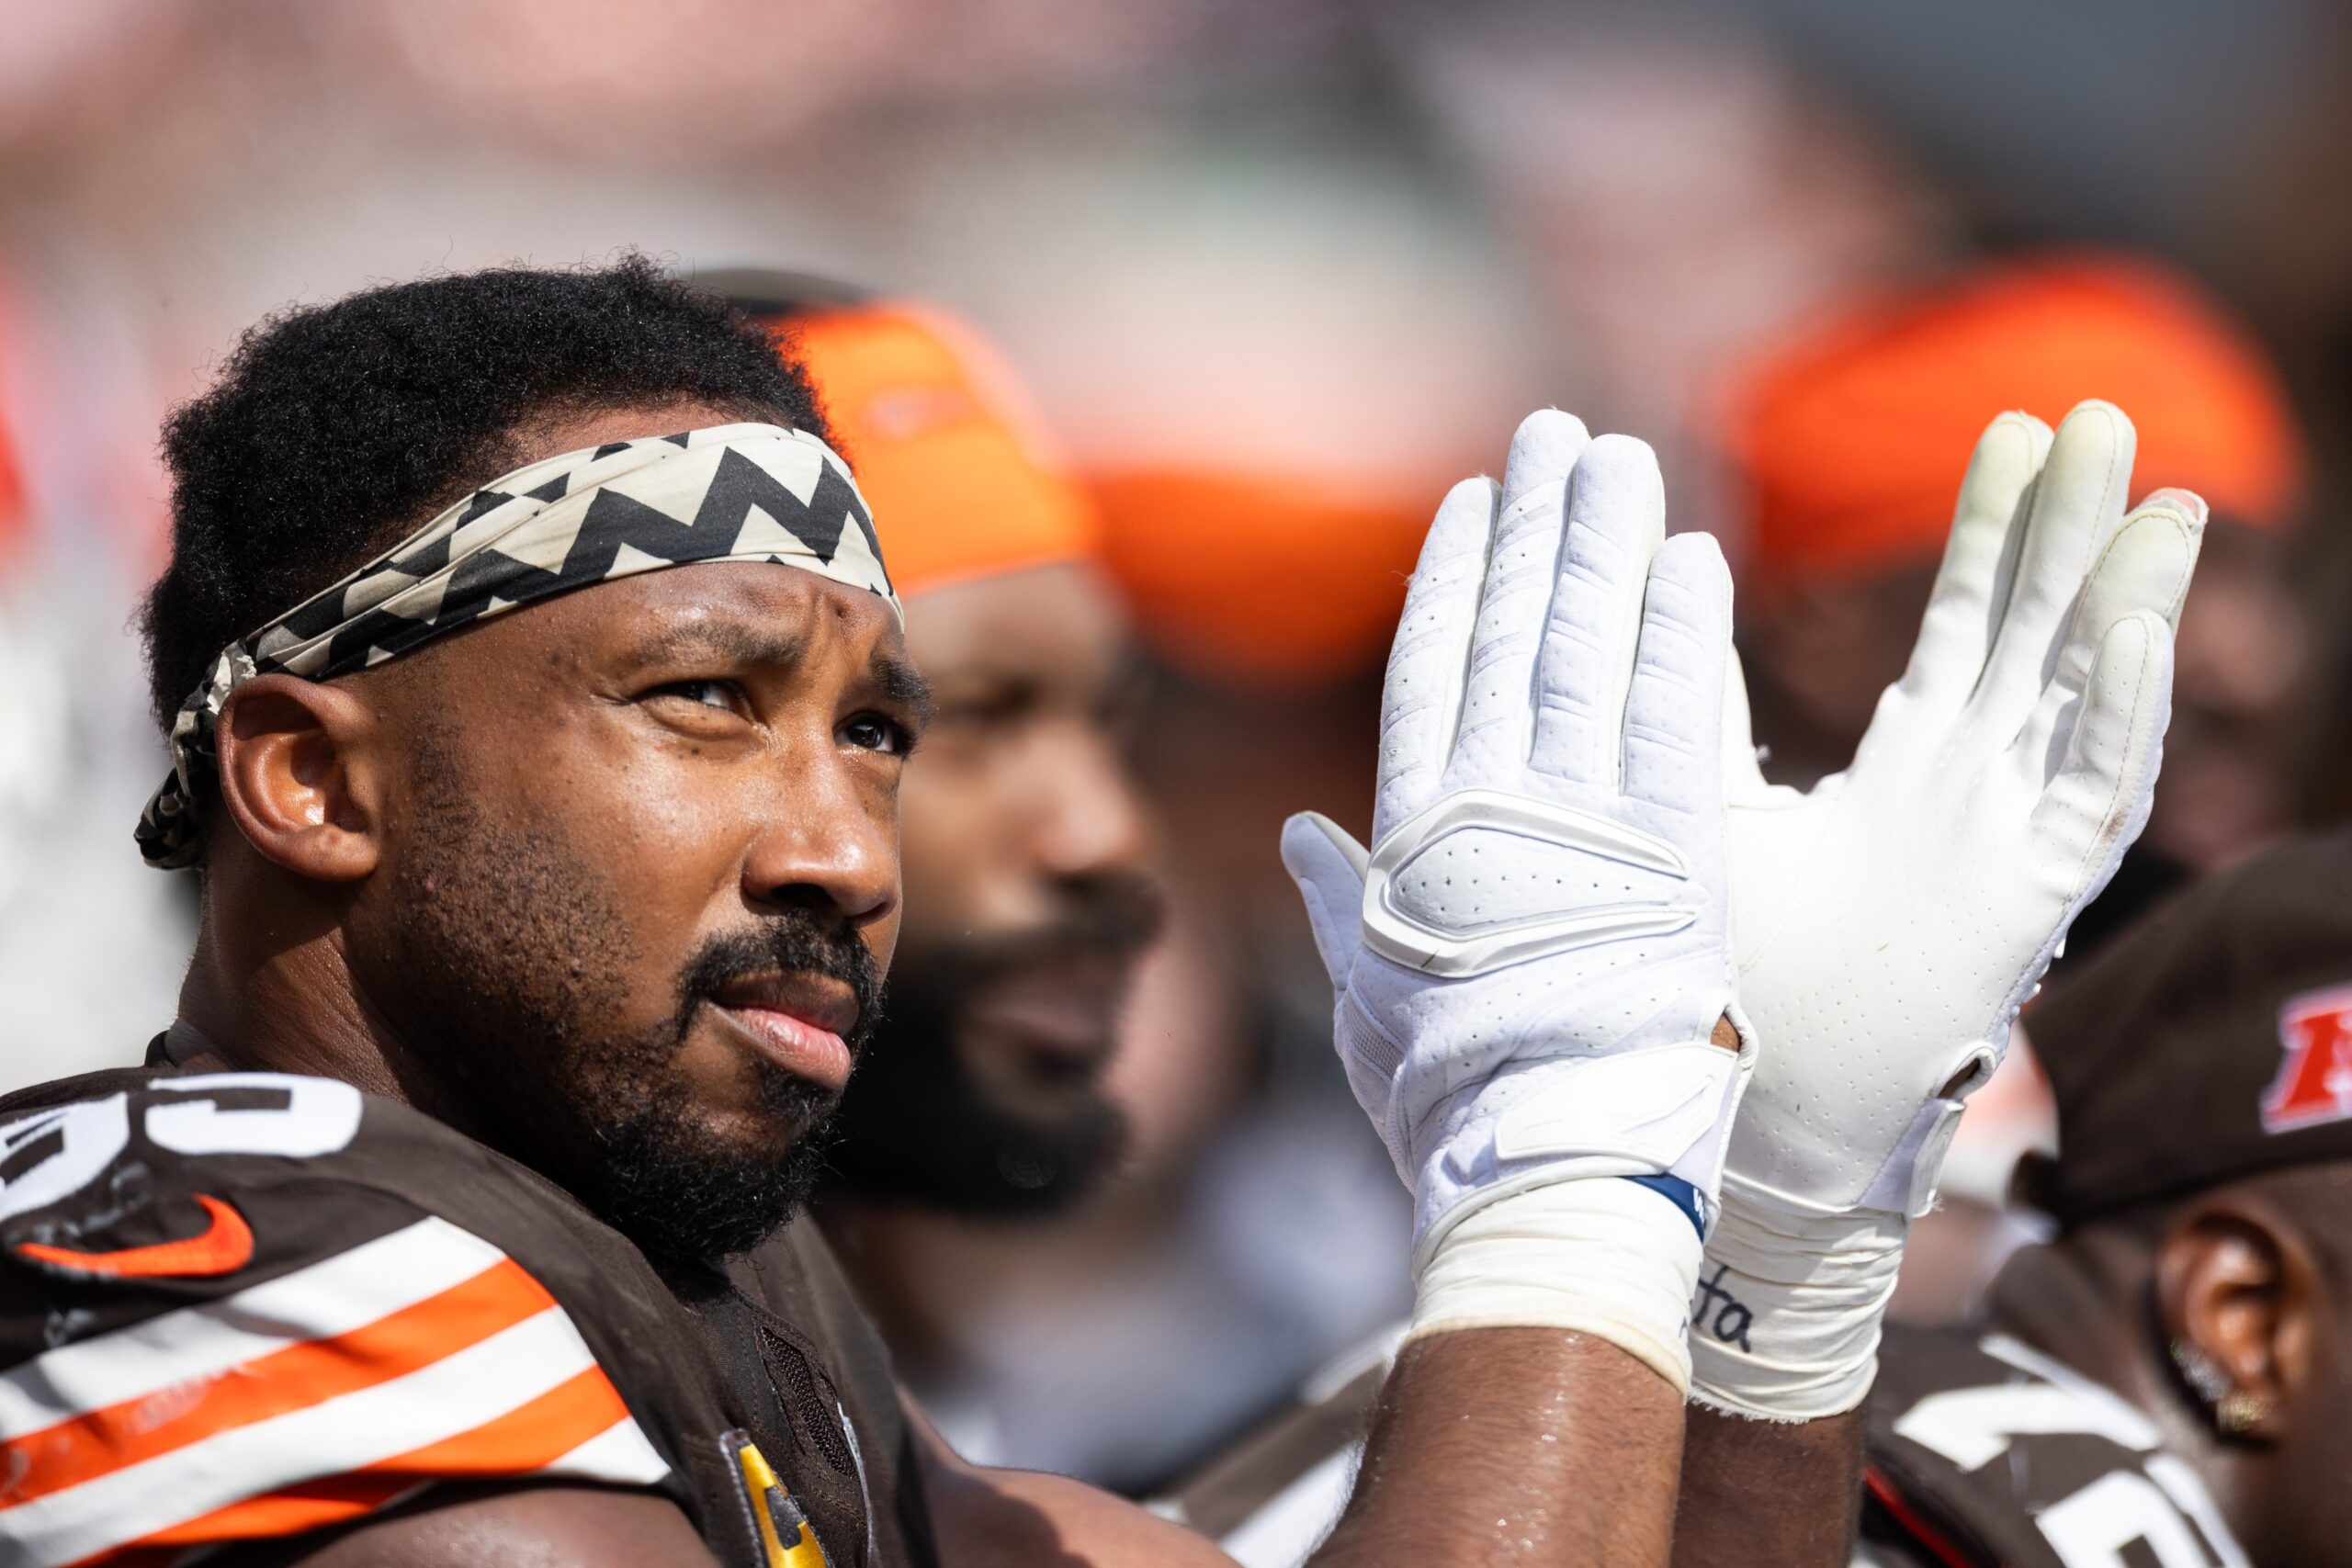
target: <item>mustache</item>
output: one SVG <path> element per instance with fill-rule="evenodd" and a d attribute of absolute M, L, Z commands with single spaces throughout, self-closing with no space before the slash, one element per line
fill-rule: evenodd
<path fill-rule="evenodd" d="M 952 982 L 967 984 L 1066 962 L 1091 960 L 1123 961 L 1138 955 L 1157 940 L 1166 922 L 1166 901 L 1156 882 L 1138 875 L 1097 879 L 1070 891 L 1052 918 L 1020 931 L 964 940 L 935 959 Z"/>
<path fill-rule="evenodd" d="M 844 1042 L 854 1055 L 880 1024 L 884 984 L 872 953 L 855 932 L 838 920 L 828 921 L 808 910 L 791 909 L 763 919 L 755 928 L 716 935 L 698 948 L 680 976 L 677 1017 L 682 1027 L 700 1007 L 716 1001 L 729 987 L 744 980 L 777 975 L 813 975 L 842 982 L 851 988 L 858 1015 Z"/>

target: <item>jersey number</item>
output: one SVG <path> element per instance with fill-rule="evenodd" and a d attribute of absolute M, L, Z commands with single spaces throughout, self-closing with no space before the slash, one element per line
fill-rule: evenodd
<path fill-rule="evenodd" d="M 364 1101 L 356 1088 L 334 1080 L 266 1073 L 232 1073 L 168 1079 L 102 1099 L 39 1111 L 0 1127 L 0 1221 L 46 1206 L 72 1195 L 105 1171 L 130 1144 L 134 1122 L 155 1145 L 184 1155 L 270 1155 L 304 1159 L 336 1152 L 349 1144 L 359 1124 Z"/>

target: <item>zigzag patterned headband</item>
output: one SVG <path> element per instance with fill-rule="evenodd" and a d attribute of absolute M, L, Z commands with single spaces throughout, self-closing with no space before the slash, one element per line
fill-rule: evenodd
<path fill-rule="evenodd" d="M 200 856 L 195 778 L 214 759 L 217 720 L 230 693 L 257 675 L 286 672 L 319 682 L 377 665 L 442 635 L 552 594 L 641 572 L 711 560 L 786 563 L 878 594 L 903 621 L 903 612 L 885 570 L 870 514 L 845 465 L 820 438 L 769 423 L 738 423 L 606 445 L 548 458 L 492 481 L 356 572 L 222 651 L 207 681 L 180 706 L 170 735 L 173 770 L 143 811 L 136 837 L 146 863 L 162 870 L 193 866 Z"/>

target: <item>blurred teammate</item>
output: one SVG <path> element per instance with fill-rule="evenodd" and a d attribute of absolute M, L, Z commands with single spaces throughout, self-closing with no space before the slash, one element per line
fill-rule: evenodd
<path fill-rule="evenodd" d="M 2138 427 L 2142 481 L 2196 490 L 2213 509 L 2195 596 L 2183 614 L 2173 724 L 2167 739 L 2164 784 L 2145 840 L 2111 900 L 2086 921 L 2077 948 L 2186 868 L 2221 864 L 2293 828 L 2302 810 L 2316 649 L 2288 568 L 2306 459 L 2278 374 L 2256 342 L 2192 285 L 2150 262 L 2086 255 L 1983 265 L 1949 282 L 1867 301 L 1828 318 L 1752 369 L 1732 399 L 1728 442 L 1751 520 L 1740 608 L 1740 647 L 1772 776 L 1802 784 L 1843 764 L 1870 720 L 1880 690 L 1898 673 L 1941 547 L 1955 452 L 1991 403 L 2053 420 L 2083 397 L 2103 397 L 2129 409 Z"/>
<path fill-rule="evenodd" d="M 138 826 L 150 864 L 201 870 L 204 926 L 179 1012 L 143 1067 L 32 1087 L 0 1101 L 0 1538 L 15 1563 L 142 1562 L 218 1546 L 221 1563 L 1001 1564 L 1224 1562 L 1200 1539 L 1079 1484 L 962 1465 L 899 1397 L 882 1348 L 797 1209 L 822 1123 L 870 1033 L 900 920 L 897 786 L 928 706 L 871 520 L 802 378 L 758 331 L 638 261 L 591 273 L 498 271 L 380 288 L 265 322 L 169 429 L 175 547 L 146 625 L 175 766 Z M 2025 983 L 2144 808 L 2164 697 L 2167 567 L 2133 547 L 2173 513 L 2126 522 L 2080 475 L 2129 457 L 2128 426 L 2097 414 L 2054 447 L 1990 688 L 2048 719 L 1998 728 L 2071 762 L 2006 798 L 1996 875 L 2063 850 L 2064 867 L 1967 942 L 1794 898 L 1781 913 L 1821 942 L 1733 986 L 1731 839 L 1720 773 L 1730 582 L 1711 540 L 1662 542 L 1664 495 L 1648 449 L 1547 413 L 1522 427 L 1503 482 L 1458 486 L 1432 529 L 1391 669 L 1375 857 L 1304 818 L 1284 841 L 1340 988 L 1342 1052 L 1417 1201 L 1419 1306 L 1349 1509 L 1318 1561 L 1667 1562 L 1680 1501 L 1684 1562 L 1829 1561 L 1842 1546 L 1855 1427 L 1846 1408 L 1775 1390 L 1792 1366 L 1850 1387 L 1854 1345 L 1739 1371 L 1682 1336 L 1706 1235 L 1770 1271 L 1781 1256 L 1753 1192 L 1716 1200 L 1726 1142 L 1785 1133 L 1787 1083 L 1766 1072 L 1734 1125 L 1751 1052 L 1742 1007 L 1803 1040 L 1780 992 L 1855 966 L 1853 918 Z M 1872 1115 L 1934 1119 L 1948 1057 L 1991 1043 L 1884 1028 L 1865 1037 Z M 1481 851 L 1498 795 L 1560 875 L 1495 897 L 1438 891 L 1445 856 Z M 1680 1466 L 1695 1348 L 1708 1390 L 1796 1425 L 1700 1418 Z M 1758 1280 L 1757 1341 L 1819 1322 Z M 1394 874 L 1396 921 L 1364 925 L 1344 883 Z M 1840 1119 L 1868 1150 L 1889 1127 Z M 1590 570 L 1555 570 L 1570 539 Z"/>
<path fill-rule="evenodd" d="M 2339 1484 L 2352 1458 L 2352 835 L 2295 840 L 2197 886 L 2139 923 L 2060 984 L 2029 1019 L 2054 1086 L 2060 1119 L 2059 1158 L 2030 1168 L 2033 1199 L 2059 1221 L 2058 1239 L 2009 1262 L 1981 1320 L 1963 1329 L 1890 1329 L 1870 1408 L 1866 1556 L 1889 1563 L 2072 1565 L 2129 1562 L 2321 1565 L 2351 1562 Z"/>

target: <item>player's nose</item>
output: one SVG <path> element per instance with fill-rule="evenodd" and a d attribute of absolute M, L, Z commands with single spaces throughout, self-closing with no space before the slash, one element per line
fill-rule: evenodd
<path fill-rule="evenodd" d="M 1047 875 L 1061 881 L 1088 881 L 1140 869 L 1151 851 L 1152 820 L 1134 779 L 1112 739 L 1087 727 L 1074 726 L 1053 741 L 1049 765 L 1038 769 L 1036 801 L 1039 807 L 1032 839 L 1035 861 Z"/>
<path fill-rule="evenodd" d="M 741 870 L 741 896 L 752 908 L 797 907 L 856 924 L 865 924 L 894 911 L 899 897 L 899 846 L 895 802 L 859 787 L 842 766 L 822 765 L 797 772 L 769 795 L 769 811 L 747 848 Z"/>

